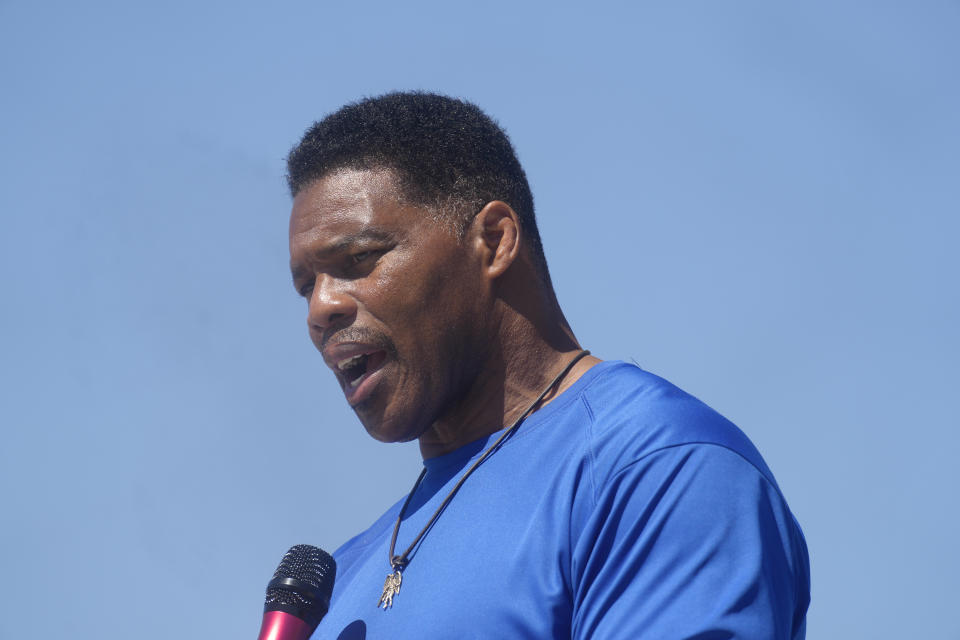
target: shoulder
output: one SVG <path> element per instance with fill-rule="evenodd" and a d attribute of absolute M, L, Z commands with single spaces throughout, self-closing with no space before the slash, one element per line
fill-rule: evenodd
<path fill-rule="evenodd" d="M 776 487 L 775 480 L 756 448 L 737 426 L 700 400 L 669 382 L 632 364 L 623 362 L 605 362 L 600 364 L 583 389 L 579 399 L 589 418 L 586 435 L 586 444 L 598 485 L 603 483 L 628 467 L 652 455 L 674 454 L 680 456 L 690 449 L 702 449 L 724 458 L 731 454 L 740 458 Z"/>
<path fill-rule="evenodd" d="M 606 637 L 633 628 L 632 637 L 706 637 L 710 630 L 725 628 L 738 637 L 795 638 L 800 631 L 809 599 L 809 561 L 803 535 L 763 459 L 743 432 L 701 401 L 659 377 L 627 363 L 605 363 L 583 387 L 578 399 L 587 417 L 584 457 L 592 488 L 574 509 L 575 533 L 571 569 L 575 606 L 575 637 Z"/>

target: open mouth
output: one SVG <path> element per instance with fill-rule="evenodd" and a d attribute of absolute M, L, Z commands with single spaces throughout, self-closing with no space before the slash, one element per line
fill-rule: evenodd
<path fill-rule="evenodd" d="M 343 359 L 337 363 L 337 369 L 349 388 L 354 389 L 369 375 L 380 367 L 384 362 L 386 354 L 383 350 L 366 354 L 360 354 Z"/>

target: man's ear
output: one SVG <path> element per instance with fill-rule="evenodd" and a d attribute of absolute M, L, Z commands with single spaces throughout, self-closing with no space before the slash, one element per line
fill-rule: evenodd
<path fill-rule="evenodd" d="M 504 274 L 521 253 L 522 238 L 519 218 L 515 211 L 505 202 L 495 200 L 486 204 L 475 217 L 471 225 L 473 240 L 481 258 L 485 274 L 493 280 Z"/>

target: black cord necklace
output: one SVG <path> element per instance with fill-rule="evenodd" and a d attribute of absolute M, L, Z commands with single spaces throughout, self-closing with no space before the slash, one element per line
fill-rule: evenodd
<path fill-rule="evenodd" d="M 591 353 L 587 350 L 582 350 L 575 356 L 541 393 L 481 456 L 467 470 L 448 494 L 413 541 L 401 555 L 394 555 L 396 542 L 403 516 L 417 489 L 420 485 L 426 473 L 426 467 L 420 474 L 400 510 L 392 535 L 389 552 L 389 561 L 392 571 L 386 578 L 378 606 L 386 610 L 392 606 L 393 597 L 399 593 L 403 571 L 410 561 L 409 555 L 436 521 L 469 476 L 476 470 L 521 423 L 543 399 L 569 372 L 577 362 Z"/>

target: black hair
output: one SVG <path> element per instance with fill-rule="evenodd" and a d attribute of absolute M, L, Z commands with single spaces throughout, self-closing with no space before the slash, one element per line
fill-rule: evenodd
<path fill-rule="evenodd" d="M 532 257 L 544 282 L 550 287 L 546 262 L 535 218 L 533 198 L 525 173 L 505 132 L 476 105 L 459 99 L 427 92 L 393 92 L 346 105 L 314 124 L 291 151 L 287 160 L 289 190 L 293 196 L 314 181 L 340 169 L 391 169 L 397 177 L 402 196 L 411 203 L 426 207 L 450 221 L 459 233 L 464 233 L 473 216 L 488 202 L 499 199 L 510 205 L 519 216 L 522 231 L 529 243 Z"/>

